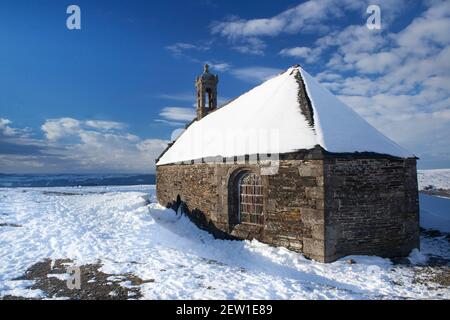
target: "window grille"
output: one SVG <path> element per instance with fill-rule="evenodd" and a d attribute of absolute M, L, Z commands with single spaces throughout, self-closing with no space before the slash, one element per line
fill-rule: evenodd
<path fill-rule="evenodd" d="M 239 180 L 239 222 L 243 223 L 259 225 L 264 225 L 263 216 L 263 187 L 261 177 L 253 173 L 247 173 Z"/>

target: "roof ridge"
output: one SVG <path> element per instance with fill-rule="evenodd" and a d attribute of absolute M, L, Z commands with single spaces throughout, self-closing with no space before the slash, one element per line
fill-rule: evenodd
<path fill-rule="evenodd" d="M 157 165 L 172 163 L 206 157 L 214 157 L 218 155 L 225 157 L 237 156 L 241 154 L 287 153 L 297 150 L 310 149 L 319 144 L 326 151 L 334 154 L 345 153 L 372 153 L 385 154 L 408 158 L 411 154 L 383 134 L 316 80 L 299 65 L 294 65 L 278 75 L 267 80 L 224 104 L 214 112 L 199 120 L 194 119 L 157 159 Z M 252 134 L 256 130 L 265 130 L 267 135 L 256 143 Z M 213 131 L 214 135 L 204 135 L 207 130 Z M 227 147 L 231 144 L 231 149 Z"/>
<path fill-rule="evenodd" d="M 293 70 L 291 74 L 295 72 L 294 77 L 299 85 L 298 96 L 298 100 L 300 108 L 302 113 L 305 117 L 308 123 L 315 133 L 314 110 L 312 106 L 312 102 L 306 89 L 305 82 L 299 69 L 301 67 L 298 67 Z"/>

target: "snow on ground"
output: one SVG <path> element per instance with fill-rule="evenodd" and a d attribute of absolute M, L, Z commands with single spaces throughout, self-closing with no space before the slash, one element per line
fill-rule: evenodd
<path fill-rule="evenodd" d="M 0 296 L 11 295 L 43 297 L 43 291 L 25 289 L 30 286 L 30 281 L 11 281 L 23 274 L 30 266 L 46 258 L 57 259 L 74 259 L 78 265 L 101 262 L 103 266 L 100 270 L 108 274 L 118 274 L 131 273 L 143 279 L 156 279 L 153 283 L 141 284 L 141 292 L 146 299 L 347 299 L 450 298 L 450 291 L 446 288 L 439 288 L 431 283 L 425 284 L 415 281 L 413 269 L 404 265 L 393 265 L 390 260 L 377 257 L 351 256 L 330 264 L 324 264 L 305 259 L 302 255 L 282 248 L 271 247 L 256 241 L 234 241 L 216 240 L 209 234 L 196 228 L 185 216 L 179 216 L 155 203 L 155 186 L 137 186 L 131 187 L 31 188 L 0 188 L 0 224 L 5 224 L 0 229 Z M 423 263 L 430 254 L 450 259 L 450 245 L 446 239 L 436 238 L 423 238 L 421 253 L 415 252 L 410 257 L 413 263 Z M 356 264 L 347 264 L 348 259 L 356 260 Z"/>
<path fill-rule="evenodd" d="M 418 170 L 418 179 L 419 189 L 422 190 L 426 187 L 431 185 L 435 188 L 442 189 L 450 189 L 450 169 L 434 169 L 432 170 Z"/>

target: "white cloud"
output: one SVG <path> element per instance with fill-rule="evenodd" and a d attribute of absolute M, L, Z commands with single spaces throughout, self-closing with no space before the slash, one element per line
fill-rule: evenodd
<path fill-rule="evenodd" d="M 367 56 L 371 54 L 377 53 L 389 42 L 389 38 L 384 35 L 380 30 L 369 30 L 365 25 L 350 25 L 343 30 L 334 32 L 317 40 L 315 44 L 318 49 L 322 52 L 329 48 L 336 47 L 336 52 L 328 64 L 328 67 L 339 69 L 344 64 L 355 64 L 363 56 Z"/>
<path fill-rule="evenodd" d="M 94 171 L 98 170 L 102 171 L 127 172 L 149 172 L 154 169 L 154 160 L 165 147 L 166 142 L 158 139 L 152 139 L 142 140 L 137 136 L 124 131 L 103 132 L 105 128 L 110 129 L 111 125 L 104 125 L 111 123 L 105 122 L 93 122 L 99 126 L 91 129 L 79 126 L 75 129 L 68 131 L 63 131 L 61 138 L 69 138 L 72 136 L 79 138 L 79 142 L 63 144 L 64 149 L 58 155 L 69 159 L 78 164 L 79 170 Z M 120 129 L 125 126 L 111 126 L 115 129 Z M 57 123 L 59 119 L 54 119 L 51 123 Z M 68 122 L 65 118 L 63 122 Z"/>
<path fill-rule="evenodd" d="M 307 47 L 294 47 L 292 48 L 287 48 L 280 51 L 280 54 L 284 56 L 299 57 L 307 57 L 310 53 L 313 50 Z"/>
<path fill-rule="evenodd" d="M 275 76 L 284 70 L 275 68 L 263 67 L 247 67 L 245 68 L 239 68 L 231 70 L 231 74 L 237 78 L 244 81 L 251 83 L 260 83 L 269 79 Z"/>
<path fill-rule="evenodd" d="M 312 49 L 308 47 L 294 47 L 292 48 L 286 48 L 281 50 L 279 54 L 286 57 L 302 58 L 308 63 L 313 63 L 317 61 L 320 57 L 321 51 L 321 49 L 319 48 Z"/>
<path fill-rule="evenodd" d="M 279 52 L 280 56 L 299 58 L 308 63 L 316 63 L 320 60 L 328 61 L 316 76 L 318 80 L 356 110 L 384 133 L 426 159 L 438 156 L 450 163 L 450 150 L 446 145 L 450 139 L 450 123 L 448 119 L 448 108 L 450 104 L 450 38 L 447 33 L 450 28 L 450 5 L 448 1 L 427 1 L 428 9 L 398 33 L 389 32 L 389 23 L 405 9 L 406 1 L 379 1 L 382 10 L 383 30 L 370 30 L 362 23 L 358 25 L 350 25 L 318 38 L 311 47 L 302 46 L 284 48 Z M 303 9 L 309 1 L 268 20 L 247 20 L 235 18 L 215 25 L 213 32 L 228 38 L 231 42 L 244 41 L 248 37 L 276 36 L 291 31 L 306 32 L 298 26 L 304 26 L 305 19 L 311 19 L 311 26 L 319 24 L 328 18 L 323 15 L 328 9 L 323 5 L 335 3 L 331 1 L 317 1 L 317 10 L 295 22 L 292 18 Z M 232 72 L 237 77 L 247 81 L 258 82 L 267 78 L 263 69 L 242 68 Z M 360 15 L 364 17 L 367 2 L 357 2 L 354 8 L 364 8 Z M 341 13 L 347 10 L 344 5 L 338 5 L 343 11 L 332 12 L 329 16 L 338 18 Z"/>
<path fill-rule="evenodd" d="M 171 141 L 175 141 L 186 129 L 182 128 L 177 128 L 179 129 L 176 129 L 172 132 L 171 137 Z"/>
<path fill-rule="evenodd" d="M 228 63 L 222 62 L 216 62 L 206 61 L 205 63 L 209 65 L 212 70 L 220 72 L 224 72 L 230 69 L 231 67 L 232 66 Z"/>
<path fill-rule="evenodd" d="M 355 62 L 355 66 L 360 72 L 371 73 L 382 73 L 388 71 L 397 65 L 402 62 L 402 58 L 396 54 L 392 52 L 381 52 L 377 53 L 361 55 L 359 59 Z"/>
<path fill-rule="evenodd" d="M 124 128 L 125 126 L 123 123 L 111 121 L 93 120 L 87 120 L 89 121 L 85 121 L 86 126 L 97 129 L 106 130 L 119 130 Z"/>
<path fill-rule="evenodd" d="M 182 92 L 184 93 L 166 94 L 162 94 L 158 95 L 158 97 L 169 100 L 179 101 L 188 102 L 194 102 L 195 100 L 195 96 L 193 93 L 189 92 L 188 93 Z"/>
<path fill-rule="evenodd" d="M 164 118 L 168 120 L 183 121 L 191 121 L 195 116 L 195 109 L 191 108 L 171 107 L 165 107 L 167 108 L 163 108 L 159 115 Z"/>
<path fill-rule="evenodd" d="M 13 136 L 16 134 L 16 130 L 9 126 L 13 123 L 8 119 L 0 118 L 0 131 L 1 135 L 6 136 Z"/>
<path fill-rule="evenodd" d="M 232 43 L 232 48 L 242 53 L 257 54 L 262 55 L 266 46 L 265 42 L 260 38 L 267 37 L 274 37 L 283 34 L 291 35 L 297 33 L 328 33 L 335 28 L 338 19 L 343 19 L 345 14 L 356 13 L 364 22 L 367 15 L 366 10 L 371 1 L 367 0 L 308 0 L 292 8 L 286 10 L 274 16 L 265 18 L 247 19 L 240 18 L 236 16 L 231 16 L 221 21 L 213 22 L 211 26 L 211 33 L 225 37 Z M 407 2 L 403 0 L 380 0 L 376 2 L 381 6 L 383 14 L 383 22 L 386 25 L 399 15 Z"/>
<path fill-rule="evenodd" d="M 230 39 L 267 36 L 275 36 L 284 33 L 293 33 L 312 28 L 317 25 L 326 20 L 331 19 L 342 14 L 342 8 L 354 9 L 363 1 L 349 1 L 344 0 L 340 1 L 328 0 L 310 0 L 296 6 L 296 7 L 286 10 L 275 16 L 269 18 L 247 19 L 242 19 L 235 16 L 231 17 L 226 20 L 213 23 L 211 30 L 213 34 L 219 34 Z"/>
<path fill-rule="evenodd" d="M 264 55 L 264 50 L 267 46 L 266 43 L 258 38 L 254 37 L 248 37 L 250 38 L 245 38 L 233 44 L 231 48 L 236 51 L 241 52 L 239 53 L 258 55 Z"/>
<path fill-rule="evenodd" d="M 72 135 L 76 133 L 80 130 L 80 121 L 72 118 L 60 118 L 58 119 L 51 119 L 46 121 L 41 127 L 44 132 L 47 139 L 54 141 L 68 135 Z"/>
<path fill-rule="evenodd" d="M 450 103 L 450 39 L 447 33 L 450 28 L 450 6 L 448 2 L 434 1 L 429 3 L 429 8 L 398 33 L 389 33 L 388 29 L 372 32 L 361 26 L 354 25 L 318 39 L 315 43 L 315 47 L 320 48 L 324 53 L 330 48 L 334 50 L 324 71 L 317 75 L 318 79 L 327 87 L 384 133 L 428 161 L 432 160 L 450 163 L 450 150 L 446 145 L 450 139 L 449 107 Z"/>
<path fill-rule="evenodd" d="M 140 142 L 136 145 L 139 150 L 150 155 L 157 153 L 161 153 L 161 148 L 165 148 L 167 146 L 167 142 L 166 140 L 154 139 L 147 139 Z"/>
<path fill-rule="evenodd" d="M 411 49 L 415 49 L 415 54 L 417 54 L 416 50 L 420 51 L 421 47 L 417 47 L 417 44 L 432 46 L 433 45 L 446 45 L 450 43 L 450 38 L 447 31 L 450 30 L 450 23 L 449 19 L 450 15 L 450 4 L 446 1 L 435 1 L 432 5 L 422 16 L 413 20 L 411 24 L 400 33 L 399 32 L 397 41 L 399 46 Z"/>
<path fill-rule="evenodd" d="M 340 96 L 341 99 L 356 110 L 366 119 L 388 136 L 391 137 L 406 148 L 416 153 L 422 160 L 448 162 L 450 161 L 450 151 L 448 148 L 448 141 L 450 141 L 450 132 L 449 128 L 450 118 L 450 110 L 444 109 L 427 112 L 418 112 L 421 107 L 422 97 L 418 96 L 410 96 L 404 95 L 400 96 L 386 95 L 381 94 L 369 98 L 358 96 Z M 445 104 L 449 105 L 450 100 L 447 100 Z"/>
<path fill-rule="evenodd" d="M 122 123 L 112 121 L 98 120 L 93 120 L 81 121 L 76 119 L 70 118 L 59 118 L 57 119 L 50 119 L 45 122 L 41 127 L 44 132 L 46 137 L 48 140 L 55 141 L 61 138 L 75 135 L 87 128 L 93 129 L 101 131 L 120 130 L 126 126 Z"/>
<path fill-rule="evenodd" d="M 46 120 L 41 128 L 44 133 L 44 139 L 11 139 L 7 140 L 10 153 L 0 154 L 0 166 L 4 172 L 52 172 L 56 173 L 65 172 L 145 172 L 149 173 L 155 170 L 155 160 L 166 146 L 168 141 L 157 139 L 143 139 L 131 133 L 124 131 L 125 125 L 121 123 L 111 121 L 93 120 L 84 121 L 71 118 L 59 118 Z M 0 125 L 12 122 L 1 121 Z"/>
<path fill-rule="evenodd" d="M 2 169 L 2 173 L 31 173 L 40 172 L 46 167 L 46 163 L 38 156 L 26 155 L 27 156 L 19 155 L 8 155 L 0 154 L 0 166 Z"/>
<path fill-rule="evenodd" d="M 321 82 L 341 80 L 342 78 L 343 77 L 339 74 L 335 73 L 325 70 L 317 74 L 315 78 L 319 81 Z"/>
<path fill-rule="evenodd" d="M 185 123 L 181 122 L 171 121 L 163 119 L 155 119 L 154 121 L 156 122 L 165 124 L 171 126 L 177 127 L 181 127 L 185 125 Z"/>
<path fill-rule="evenodd" d="M 187 51 L 206 51 L 210 49 L 210 47 L 208 43 L 200 45 L 196 45 L 189 43 L 178 42 L 178 43 L 173 44 L 166 47 L 166 49 L 170 51 L 174 56 L 182 56 Z"/>

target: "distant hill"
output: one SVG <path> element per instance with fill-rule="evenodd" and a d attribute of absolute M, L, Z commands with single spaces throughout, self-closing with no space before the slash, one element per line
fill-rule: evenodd
<path fill-rule="evenodd" d="M 32 174 L 0 174 L 0 187 L 50 187 L 73 186 L 110 186 L 114 185 L 118 186 L 131 185 L 141 185 L 156 184 L 156 178 L 154 174 L 40 174 L 36 175 Z"/>

